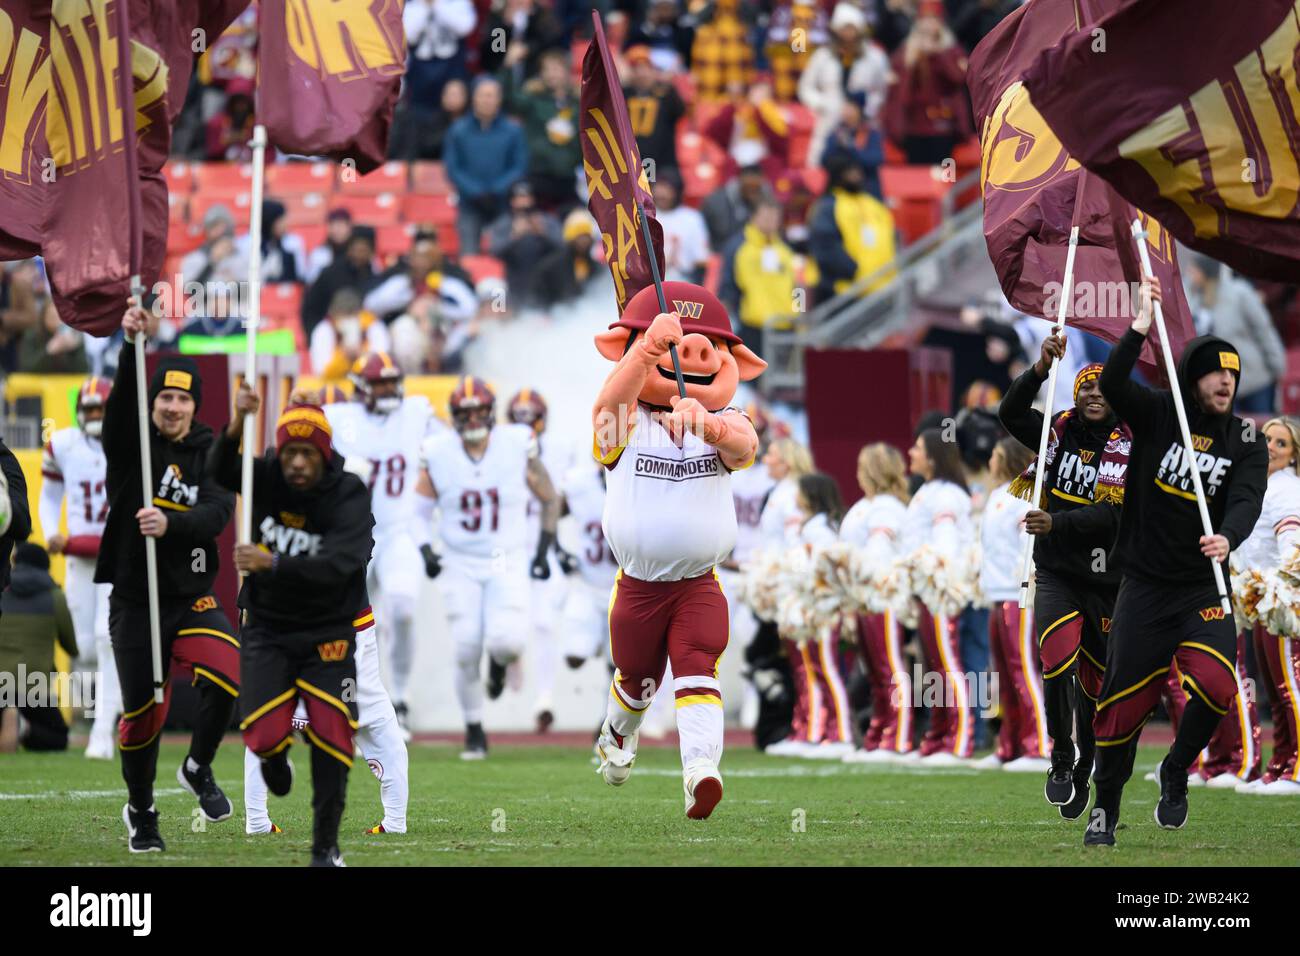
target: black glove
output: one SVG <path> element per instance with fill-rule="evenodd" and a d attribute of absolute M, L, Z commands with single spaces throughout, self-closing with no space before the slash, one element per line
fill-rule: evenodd
<path fill-rule="evenodd" d="M 420 552 L 424 562 L 425 572 L 428 578 L 433 579 L 437 578 L 441 571 L 441 567 L 440 556 L 433 549 L 431 545 L 426 543 L 420 547 Z"/>
<path fill-rule="evenodd" d="M 572 575 L 578 571 L 578 562 L 575 556 L 561 547 L 557 542 L 554 546 L 554 551 L 558 563 L 562 571 L 566 575 Z"/>
<path fill-rule="evenodd" d="M 537 550 L 530 567 L 530 575 L 533 580 L 548 580 L 550 576 L 550 569 L 548 557 L 549 552 L 556 542 L 554 532 L 542 531 L 539 540 Z"/>

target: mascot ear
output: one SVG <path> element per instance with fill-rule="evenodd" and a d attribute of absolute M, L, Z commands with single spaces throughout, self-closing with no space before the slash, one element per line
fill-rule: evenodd
<path fill-rule="evenodd" d="M 731 352 L 737 363 L 739 371 L 739 377 L 741 381 L 749 381 L 758 377 L 767 368 L 767 363 L 746 346 L 734 342 L 731 346 Z"/>
<path fill-rule="evenodd" d="M 627 329 L 621 328 L 615 328 L 598 334 L 595 338 L 595 344 L 598 351 L 603 357 L 612 362 L 617 363 L 623 356 L 629 333 Z"/>

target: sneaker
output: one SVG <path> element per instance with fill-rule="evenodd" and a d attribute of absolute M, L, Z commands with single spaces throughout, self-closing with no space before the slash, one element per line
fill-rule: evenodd
<path fill-rule="evenodd" d="M 1049 759 L 1041 757 L 1021 756 L 1002 765 L 1002 769 L 1009 772 L 1040 774 L 1049 771 L 1051 767 L 1051 763 Z"/>
<path fill-rule="evenodd" d="M 313 851 L 311 861 L 309 867 L 346 867 L 338 847 L 333 847 L 328 850 L 321 852 Z"/>
<path fill-rule="evenodd" d="M 489 699 L 494 700 L 498 699 L 504 691 L 507 674 L 507 665 L 499 663 L 495 658 L 489 655 L 488 677 L 486 683 L 486 692 Z"/>
<path fill-rule="evenodd" d="M 596 745 L 600 761 L 597 772 L 609 786 L 622 786 L 628 778 L 635 762 L 639 734 L 635 732 L 625 736 L 620 736 L 613 731 L 607 719 L 602 726 L 600 736 Z"/>
<path fill-rule="evenodd" d="M 1088 825 L 1085 830 L 1082 844 L 1086 847 L 1106 846 L 1111 847 L 1115 846 L 1115 825 L 1117 821 L 1109 820 L 1104 809 L 1095 807 L 1092 811 Z"/>
<path fill-rule="evenodd" d="M 134 810 L 128 803 L 123 806 L 122 817 L 128 831 L 128 845 L 130 853 L 162 852 L 166 849 L 158 828 L 158 814 L 154 805 L 143 811 Z"/>
<path fill-rule="evenodd" d="M 376 835 L 390 832 L 385 829 L 382 823 L 380 823 L 363 831 L 365 835 Z"/>
<path fill-rule="evenodd" d="M 115 758 L 115 749 L 112 737 L 100 738 L 92 733 L 84 754 L 86 759 L 110 761 Z"/>
<path fill-rule="evenodd" d="M 280 834 L 284 832 L 276 823 L 270 821 L 269 828 L 265 829 L 251 829 L 246 824 L 246 835 L 261 835 Z"/>
<path fill-rule="evenodd" d="M 901 764 L 910 764 L 914 765 L 919 763 L 921 759 L 920 750 L 915 749 L 899 754 L 895 757 L 893 762 Z"/>
<path fill-rule="evenodd" d="M 823 741 L 806 749 L 798 755 L 812 759 L 839 761 L 848 754 L 852 754 L 854 749 L 852 743 L 835 741 Z"/>
<path fill-rule="evenodd" d="M 540 735 L 546 734 L 554 723 L 554 713 L 548 708 L 539 711 L 536 716 L 536 733 Z"/>
<path fill-rule="evenodd" d="M 972 766 L 978 769 L 1002 769 L 1005 765 L 996 753 L 992 753 L 982 758 L 973 762 Z"/>
<path fill-rule="evenodd" d="M 721 776 L 716 766 L 708 760 L 700 759 L 691 763 L 683 772 L 685 800 L 685 812 L 688 819 L 701 820 L 708 818 L 723 797 L 723 785 Z"/>
<path fill-rule="evenodd" d="M 1235 789 L 1242 781 L 1234 774 L 1226 772 L 1216 775 L 1205 782 L 1206 787 L 1212 789 Z"/>
<path fill-rule="evenodd" d="M 845 763 L 880 764 L 893 763 L 899 755 L 895 752 L 884 748 L 877 748 L 872 750 L 864 750 L 860 749 L 846 754 L 840 759 Z"/>
<path fill-rule="evenodd" d="M 280 797 L 286 796 L 291 791 L 294 778 L 294 768 L 292 762 L 284 751 L 279 754 L 261 760 L 262 775 L 269 791 L 274 795 Z"/>
<path fill-rule="evenodd" d="M 188 792 L 197 797 L 201 812 L 208 822 L 221 822 L 229 818 L 233 812 L 232 804 L 216 782 L 210 766 L 205 765 L 201 766 L 193 762 L 192 758 L 187 757 L 178 768 L 176 776 L 178 781 Z"/>
<path fill-rule="evenodd" d="M 465 746 L 460 755 L 461 760 L 482 760 L 486 758 L 488 751 L 488 742 L 481 723 L 473 723 L 467 725 Z"/>
<path fill-rule="evenodd" d="M 394 710 L 404 743 L 411 743 L 412 735 L 409 726 L 409 717 L 408 708 L 405 702 L 394 702 Z"/>
<path fill-rule="evenodd" d="M 1271 796 L 1300 796 L 1300 782 L 1287 779 L 1277 779 L 1263 786 L 1257 791 L 1260 795 Z"/>
<path fill-rule="evenodd" d="M 1075 798 L 1073 778 L 1074 759 L 1072 754 L 1058 754 L 1054 751 L 1044 789 L 1045 797 L 1051 805 L 1059 807 L 1069 803 Z"/>
<path fill-rule="evenodd" d="M 1186 770 L 1179 770 L 1171 765 L 1167 755 L 1162 761 L 1158 769 L 1158 776 L 1160 783 L 1160 797 L 1155 809 L 1154 817 L 1159 826 L 1166 829 L 1179 829 L 1184 826 L 1188 813 L 1187 795 L 1188 777 Z"/>
<path fill-rule="evenodd" d="M 1077 820 L 1087 808 L 1090 794 L 1090 787 L 1089 783 L 1091 767 L 1080 763 L 1075 766 L 1072 779 L 1074 790 L 1071 800 L 1059 807 L 1059 811 L 1062 818 L 1068 820 Z"/>
<path fill-rule="evenodd" d="M 929 767 L 949 767 L 966 766 L 970 762 L 949 752 L 940 751 L 920 758 L 919 762 L 922 766 Z"/>
<path fill-rule="evenodd" d="M 787 738 L 769 745 L 765 748 L 763 752 L 768 755 L 777 756 L 790 756 L 805 742 L 794 738 Z"/>
<path fill-rule="evenodd" d="M 1241 781 L 1236 784 L 1235 789 L 1236 793 L 1255 794 L 1259 794 L 1267 784 L 1263 777 L 1249 782 Z"/>

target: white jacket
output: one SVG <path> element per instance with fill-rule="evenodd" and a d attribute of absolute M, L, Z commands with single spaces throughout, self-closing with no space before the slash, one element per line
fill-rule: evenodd
<path fill-rule="evenodd" d="M 807 161 L 809 167 L 819 166 L 823 149 L 830 133 L 840 122 L 845 99 L 842 65 L 836 53 L 827 45 L 812 52 L 800 77 L 798 88 L 799 101 L 815 114 L 816 118 Z M 875 125 L 885 102 L 891 74 L 889 57 L 880 46 L 864 40 L 862 52 L 851 67 L 847 87 L 850 92 L 866 93 L 865 115 Z"/>
<path fill-rule="evenodd" d="M 839 535 L 840 540 L 867 552 L 871 562 L 889 562 L 896 556 L 900 545 L 900 536 L 907 509 L 907 505 L 892 495 L 882 494 L 869 498 L 863 498 L 852 506 L 841 523 Z"/>
<path fill-rule="evenodd" d="M 761 547 L 785 548 L 797 543 L 801 524 L 803 517 L 798 508 L 797 501 L 798 490 L 796 481 L 788 477 L 778 482 L 769 495 L 760 517 Z"/>
<path fill-rule="evenodd" d="M 923 484 L 911 500 L 906 510 L 899 553 L 905 556 L 912 555 L 923 546 L 930 545 L 948 555 L 959 554 L 967 550 L 973 541 L 970 497 L 959 485 L 943 480 L 933 480 Z"/>
<path fill-rule="evenodd" d="M 1028 536 L 1020 523 L 1030 508 L 1029 502 L 1009 494 L 1009 482 L 991 491 L 984 511 L 980 532 L 981 552 L 980 585 L 985 601 L 996 602 L 1016 600 L 1018 596 L 1024 543 Z"/>
<path fill-rule="evenodd" d="M 799 529 L 798 538 L 799 543 L 817 548 L 826 547 L 835 543 L 839 540 L 836 532 L 831 526 L 825 513 L 819 513 L 807 519 Z"/>
<path fill-rule="evenodd" d="M 1254 569 L 1262 572 L 1276 568 L 1287 553 L 1300 542 L 1300 478 L 1291 469 L 1282 469 L 1269 476 L 1260 516 L 1251 534 L 1239 547 L 1234 557 L 1234 564 L 1238 564 L 1244 569 Z"/>

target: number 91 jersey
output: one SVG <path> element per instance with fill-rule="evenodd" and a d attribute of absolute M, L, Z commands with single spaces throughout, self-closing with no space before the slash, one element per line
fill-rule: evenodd
<path fill-rule="evenodd" d="M 370 412 L 361 402 L 339 402 L 326 405 L 324 410 L 333 432 L 333 446 L 343 457 L 365 459 L 370 467 L 368 481 L 376 533 L 405 526 L 414 516 L 414 490 L 418 476 L 420 448 L 427 438 L 446 428 L 437 420 L 427 399 L 422 396 L 406 396 L 396 410 L 386 415 Z"/>
<path fill-rule="evenodd" d="M 537 455 L 537 443 L 532 429 L 525 425 L 497 424 L 491 429 L 485 453 L 478 462 L 470 458 L 459 434 L 448 430 L 427 440 L 423 452 L 423 463 L 429 474 L 439 502 L 441 538 L 447 553 L 482 558 L 524 550 L 527 544 L 527 507 L 531 497 L 526 476 L 529 460 Z"/>

